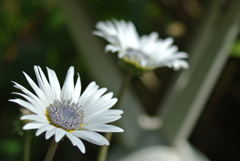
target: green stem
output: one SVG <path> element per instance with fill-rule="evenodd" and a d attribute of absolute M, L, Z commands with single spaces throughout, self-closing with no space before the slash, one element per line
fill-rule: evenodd
<path fill-rule="evenodd" d="M 123 82 L 121 86 L 120 90 L 118 94 L 118 101 L 114 107 L 112 108 L 117 109 L 120 107 L 120 104 L 123 98 L 124 93 L 126 90 L 131 80 L 133 75 L 130 73 L 128 73 Z M 105 161 L 107 156 L 108 151 L 108 147 L 110 147 L 105 145 L 101 147 L 98 155 L 97 161 Z M 106 139 L 110 142 L 111 141 L 112 133 L 113 132 L 108 132 L 110 133 L 105 133 L 105 135 L 104 135 Z"/>
<path fill-rule="evenodd" d="M 46 156 L 44 161 L 52 161 L 54 155 L 58 145 L 59 144 L 55 142 L 54 138 L 53 137 L 50 145 Z"/>
<path fill-rule="evenodd" d="M 24 150 L 23 161 L 29 161 L 30 159 L 30 153 L 31 141 L 32 137 L 30 133 L 28 132 L 27 132 L 24 139 Z"/>

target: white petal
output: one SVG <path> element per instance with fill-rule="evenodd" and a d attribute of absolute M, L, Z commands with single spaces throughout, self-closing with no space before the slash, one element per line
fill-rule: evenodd
<path fill-rule="evenodd" d="M 101 97 L 101 99 L 108 100 L 110 100 L 113 96 L 113 92 L 110 92 L 106 94 Z"/>
<path fill-rule="evenodd" d="M 71 100 L 73 98 L 74 92 L 74 82 L 73 78 L 74 74 L 74 67 L 70 67 L 67 73 L 62 89 L 61 94 L 61 99 L 66 100 Z"/>
<path fill-rule="evenodd" d="M 62 129 L 58 128 L 56 128 L 55 137 L 55 141 L 58 142 L 63 138 L 66 133 L 66 131 Z"/>
<path fill-rule="evenodd" d="M 20 99 L 11 99 L 8 101 L 14 102 L 20 105 L 25 108 L 26 108 L 32 112 L 40 115 L 43 114 L 42 111 L 41 111 L 37 108 L 28 102 L 25 101 Z"/>
<path fill-rule="evenodd" d="M 101 31 L 94 31 L 93 35 L 94 34 L 100 36 L 104 38 L 109 42 L 116 45 L 121 46 L 120 37 L 119 35 L 122 33 L 120 33 L 119 32 L 121 32 L 121 28 L 119 28 L 120 30 L 118 33 L 118 29 L 117 29 L 116 25 L 113 25 L 113 23 L 109 21 L 105 22 L 107 23 L 102 22 L 98 22 L 96 26 L 97 29 Z"/>
<path fill-rule="evenodd" d="M 124 57 L 126 55 L 126 51 L 120 51 L 118 54 L 118 58 L 120 59 Z"/>
<path fill-rule="evenodd" d="M 45 104 L 44 106 L 43 102 L 38 99 L 34 99 L 34 98 L 28 96 L 21 93 L 15 92 L 11 93 L 14 94 L 16 94 L 21 96 L 25 98 L 27 100 L 33 105 L 35 105 L 33 106 L 37 108 L 44 113 L 46 109 Z"/>
<path fill-rule="evenodd" d="M 38 84 L 40 88 L 44 93 L 48 102 L 53 102 L 53 98 L 49 83 L 48 82 L 44 74 L 39 66 L 34 66 L 34 68 L 36 76 L 38 83 Z"/>
<path fill-rule="evenodd" d="M 33 129 L 37 129 L 47 124 L 43 123 L 41 123 L 31 122 L 27 124 L 22 128 L 25 130 Z"/>
<path fill-rule="evenodd" d="M 103 33 L 98 31 L 93 31 L 92 34 L 95 35 L 102 37 L 103 35 Z"/>
<path fill-rule="evenodd" d="M 98 85 L 97 86 L 95 82 L 91 82 L 84 91 L 80 97 L 78 101 L 80 105 L 84 104 L 84 103 L 87 99 L 86 98 L 88 97 L 93 93 L 98 90 L 99 86 Z M 84 109 L 84 106 L 83 107 Z"/>
<path fill-rule="evenodd" d="M 113 98 L 113 99 L 99 103 L 97 102 L 90 108 L 86 111 L 85 110 L 85 115 L 89 117 L 95 115 L 96 115 L 105 111 L 112 107 L 117 101 L 117 98 Z"/>
<path fill-rule="evenodd" d="M 38 136 L 42 133 L 44 132 L 52 129 L 56 127 L 53 126 L 48 124 L 46 125 L 45 125 L 39 128 L 36 133 L 36 136 Z"/>
<path fill-rule="evenodd" d="M 66 135 L 75 147 L 76 145 L 76 144 L 75 140 L 79 138 L 73 137 L 75 136 L 70 133 L 66 133 Z"/>
<path fill-rule="evenodd" d="M 46 117 L 44 118 L 38 115 L 26 115 L 24 116 L 23 117 L 22 115 L 21 120 L 31 120 L 36 121 L 42 123 L 48 123 L 48 119 L 47 121 Z"/>
<path fill-rule="evenodd" d="M 45 135 L 45 138 L 48 139 L 56 133 L 56 128 L 51 128 L 53 129 L 48 130 Z"/>
<path fill-rule="evenodd" d="M 124 130 L 118 127 L 111 125 L 87 125 L 85 126 L 84 124 L 84 129 L 85 129 L 98 132 L 123 132 Z"/>
<path fill-rule="evenodd" d="M 161 44 L 161 49 L 164 50 L 168 47 L 173 43 L 173 38 L 169 37 L 164 40 L 163 41 Z"/>
<path fill-rule="evenodd" d="M 122 115 L 123 111 L 118 109 L 114 109 L 112 110 L 108 110 L 96 115 L 89 116 L 85 116 L 85 123 L 90 122 L 88 121 L 93 122 L 98 122 L 98 119 L 105 119 L 115 117 L 113 118 L 118 117 L 119 117 L 121 113 Z"/>
<path fill-rule="evenodd" d="M 81 130 L 77 130 L 79 131 L 72 131 L 71 133 L 74 135 L 87 141 L 97 145 L 109 145 L 109 143 L 107 139 L 101 135 L 95 132 L 91 131 Z"/>
<path fill-rule="evenodd" d="M 88 125 L 92 124 L 90 125 L 97 124 L 103 124 L 112 122 L 117 120 L 121 118 L 121 116 L 114 116 L 108 115 L 110 116 L 98 117 L 99 116 L 94 117 L 91 119 L 87 121 L 85 121 L 85 124 L 90 124 Z"/>
<path fill-rule="evenodd" d="M 175 70 L 179 70 L 181 68 L 188 69 L 189 67 L 188 61 L 187 63 L 185 60 L 176 60 L 173 65 L 174 69 Z"/>
<path fill-rule="evenodd" d="M 185 52 L 177 52 L 176 56 L 177 54 L 179 58 L 188 58 L 188 54 Z"/>
<path fill-rule="evenodd" d="M 41 108 L 42 106 L 44 110 L 46 107 L 42 100 L 38 98 L 38 97 L 28 90 L 19 84 L 15 82 L 12 83 L 16 84 L 13 86 L 18 89 L 22 90 L 22 92 L 23 92 L 28 96 L 32 98 L 36 101 L 37 101 L 40 106 Z M 14 93 L 17 94 L 19 93 Z"/>
<path fill-rule="evenodd" d="M 94 81 L 90 83 L 86 88 L 82 94 L 80 99 L 79 101 L 80 103 L 80 100 L 84 100 L 84 99 L 98 89 L 99 86 L 96 85 L 96 81 L 95 83 Z"/>
<path fill-rule="evenodd" d="M 99 117 L 106 116 L 112 116 L 110 115 L 117 116 L 123 114 L 123 111 L 119 109 L 109 109 L 111 110 L 107 110 L 99 114 L 94 116 L 94 117 L 98 117 L 99 115 Z M 90 118 L 89 116 L 88 118 Z"/>
<path fill-rule="evenodd" d="M 101 95 L 107 91 L 107 88 L 102 88 L 98 90 L 89 95 L 86 99 L 85 97 L 85 101 L 83 101 L 81 105 L 84 107 L 84 110 L 88 109 L 90 106 L 96 102 L 97 102 L 97 101 Z"/>
<path fill-rule="evenodd" d="M 48 102 L 46 97 L 42 90 L 36 85 L 33 81 L 27 74 L 23 72 L 23 73 L 25 76 L 28 82 L 33 89 L 37 95 L 42 101 L 45 105 L 46 107 L 52 102 Z"/>
<path fill-rule="evenodd" d="M 82 150 L 82 153 L 85 153 L 85 147 L 82 141 L 76 137 L 75 142 L 77 143 L 75 143 L 77 147 L 78 147 L 81 152 Z M 75 136 L 74 135 L 74 137 L 75 137 Z"/>
<path fill-rule="evenodd" d="M 81 90 L 81 83 L 80 76 L 78 73 L 78 76 L 74 91 L 73 100 L 75 102 L 77 102 L 80 96 Z"/>
<path fill-rule="evenodd" d="M 107 46 L 106 44 L 105 51 L 106 52 L 110 51 L 114 53 L 115 52 L 116 52 L 120 50 L 119 47 L 113 46 L 115 45 L 108 44 Z"/>
<path fill-rule="evenodd" d="M 82 153 L 85 153 L 85 147 L 81 140 L 75 136 L 70 133 L 66 133 L 66 135 L 72 143 L 73 145 L 78 147 Z"/>
<path fill-rule="evenodd" d="M 48 77 L 50 84 L 54 99 L 56 99 L 60 100 L 61 89 L 60 86 L 56 73 L 52 70 L 48 68 L 47 69 L 48 73 Z"/>

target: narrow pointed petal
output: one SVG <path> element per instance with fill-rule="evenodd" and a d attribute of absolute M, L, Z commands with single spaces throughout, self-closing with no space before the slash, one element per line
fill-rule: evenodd
<path fill-rule="evenodd" d="M 72 131 L 71 133 L 76 136 L 87 141 L 97 145 L 109 145 L 109 143 L 107 139 L 101 135 L 95 132 L 91 131 L 81 130 L 77 130 L 79 131 Z"/>
<path fill-rule="evenodd" d="M 36 133 L 36 136 L 38 136 L 44 132 L 52 129 L 56 127 L 53 126 L 48 124 L 46 125 L 45 125 L 39 128 Z"/>
<path fill-rule="evenodd" d="M 67 73 L 67 75 L 62 88 L 61 95 L 61 99 L 66 100 L 71 100 L 73 98 L 74 90 L 74 83 L 73 79 L 74 73 L 74 67 L 70 67 Z"/>
<path fill-rule="evenodd" d="M 106 52 L 110 51 L 114 53 L 115 52 L 119 51 L 120 49 L 117 47 L 113 45 L 108 44 L 107 46 L 106 44 L 105 51 Z"/>
<path fill-rule="evenodd" d="M 50 105 L 49 104 L 49 103 L 44 93 L 43 92 L 33 81 L 27 74 L 23 72 L 23 73 L 25 76 L 28 82 L 37 95 L 43 102 L 45 105 L 46 106 Z"/>
<path fill-rule="evenodd" d="M 39 123 L 31 122 L 27 124 L 22 128 L 25 130 L 33 129 L 37 129 L 43 126 L 43 125 L 47 125 L 44 123 Z"/>
<path fill-rule="evenodd" d="M 50 86 L 45 76 L 40 67 L 36 66 L 34 66 L 34 68 L 36 76 L 38 83 L 38 84 L 40 88 L 44 93 L 48 102 L 52 102 L 53 100 L 52 92 L 51 91 Z"/>
<path fill-rule="evenodd" d="M 84 128 L 85 129 L 98 132 L 123 132 L 124 130 L 118 127 L 111 125 L 107 125 L 103 124 L 105 125 L 85 125 Z"/>
<path fill-rule="evenodd" d="M 42 114 L 42 111 L 41 111 L 31 104 L 30 103 L 20 99 L 11 99 L 8 101 L 14 102 L 20 105 L 25 108 L 26 108 L 32 112 L 38 114 Z"/>
<path fill-rule="evenodd" d="M 82 150 L 82 153 L 85 153 L 85 147 L 82 141 L 76 137 L 75 141 L 76 143 L 77 148 L 78 147 L 81 152 Z M 75 137 L 75 136 L 74 135 L 74 137 Z"/>
<path fill-rule="evenodd" d="M 75 147 L 76 145 L 82 153 L 85 153 L 85 147 L 81 140 L 75 136 L 69 133 L 66 133 L 66 135 Z"/>
<path fill-rule="evenodd" d="M 107 88 L 102 88 L 94 92 L 86 98 L 85 99 L 84 103 L 83 101 L 81 105 L 83 106 L 85 110 L 87 109 L 99 99 L 101 95 L 107 91 Z"/>
<path fill-rule="evenodd" d="M 50 84 L 54 99 L 56 99 L 60 100 L 61 89 L 60 86 L 56 73 L 52 70 L 48 68 L 47 67 L 48 77 Z"/>
<path fill-rule="evenodd" d="M 73 100 L 75 102 L 77 102 L 80 96 L 81 90 L 81 83 L 80 76 L 78 73 L 78 76 L 74 91 Z"/>
<path fill-rule="evenodd" d="M 85 121 L 85 123 L 90 125 L 91 123 L 91 125 L 96 124 L 103 124 L 112 122 L 117 120 L 121 118 L 121 116 L 116 116 L 108 115 L 110 116 L 98 117 L 94 117 L 91 119 L 87 121 Z"/>
<path fill-rule="evenodd" d="M 54 128 L 49 130 L 48 130 L 45 135 L 46 140 L 47 140 L 56 133 L 56 128 Z"/>
<path fill-rule="evenodd" d="M 46 109 L 45 104 L 44 106 L 43 102 L 38 99 L 35 99 L 21 93 L 14 92 L 11 94 L 16 94 L 21 96 L 25 98 L 27 101 L 28 99 L 28 103 L 29 102 L 37 108 L 44 113 Z"/>
<path fill-rule="evenodd" d="M 24 116 L 23 116 L 19 119 L 24 120 L 31 120 L 36 121 L 42 123 L 49 123 L 47 119 L 45 118 L 47 117 L 44 118 L 38 115 L 26 115 Z"/>
<path fill-rule="evenodd" d="M 108 110 L 110 108 L 114 105 L 116 104 L 117 100 L 118 99 L 114 98 L 113 99 L 103 102 L 100 104 L 96 104 L 87 110 L 85 111 L 86 115 L 90 117 L 90 116 L 95 115 L 96 115 L 103 112 L 104 111 Z"/>
<path fill-rule="evenodd" d="M 123 111 L 119 109 L 109 109 L 111 110 L 107 110 L 103 112 L 96 115 L 90 115 L 85 117 L 85 121 L 89 121 L 89 120 L 102 117 L 111 116 L 118 116 L 124 113 L 123 112 Z"/>
<path fill-rule="evenodd" d="M 91 82 L 84 91 L 78 101 L 80 103 L 78 104 L 82 104 L 87 100 L 85 99 L 99 88 L 99 86 L 97 86 L 95 82 Z"/>
<path fill-rule="evenodd" d="M 42 106 L 44 110 L 46 106 L 45 105 L 42 100 L 38 98 L 38 97 L 28 90 L 19 84 L 15 82 L 12 82 L 15 84 L 14 87 L 21 90 L 23 92 L 28 96 L 35 100 L 36 101 L 37 101 L 41 108 Z M 19 94 L 16 92 L 14 92 L 14 94 Z"/>
<path fill-rule="evenodd" d="M 55 141 L 58 142 L 63 138 L 66 133 L 66 131 L 62 129 L 58 128 L 56 128 L 56 130 L 55 134 L 56 132 L 55 137 Z"/>

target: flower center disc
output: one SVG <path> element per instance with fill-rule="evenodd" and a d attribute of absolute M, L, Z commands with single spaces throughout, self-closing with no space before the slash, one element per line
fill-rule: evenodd
<path fill-rule="evenodd" d="M 61 101 L 57 100 L 47 108 L 47 112 L 46 114 L 48 118 L 52 125 L 62 128 L 68 131 L 72 130 L 79 129 L 81 128 L 83 123 L 84 117 L 83 111 L 82 111 L 80 106 L 78 104 L 72 103 L 71 104 L 71 100 L 65 101 Z"/>

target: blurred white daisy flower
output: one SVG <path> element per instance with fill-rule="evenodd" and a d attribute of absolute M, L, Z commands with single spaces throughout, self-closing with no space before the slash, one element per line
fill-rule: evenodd
<path fill-rule="evenodd" d="M 48 139 L 55 134 L 55 141 L 58 142 L 65 136 L 69 138 L 73 145 L 78 147 L 85 154 L 85 147 L 81 139 L 83 139 L 97 145 L 109 145 L 108 140 L 96 132 L 124 132 L 121 128 L 111 125 L 105 124 L 107 123 L 115 121 L 121 118 L 122 110 L 108 110 L 117 102 L 117 98 L 112 98 L 113 93 L 109 93 L 102 95 L 108 90 L 105 88 L 101 88 L 94 82 L 90 83 L 80 97 L 81 85 L 79 73 L 75 86 L 74 83 L 74 67 L 69 68 L 65 81 L 61 90 L 61 88 L 58 79 L 54 71 L 48 68 L 47 67 L 48 77 L 48 81 L 40 67 L 34 65 L 34 68 L 38 84 L 37 86 L 32 79 L 25 73 L 24 74 L 28 82 L 36 94 L 34 94 L 18 83 L 14 82 L 14 87 L 20 89 L 23 93 L 14 92 L 14 94 L 20 95 L 27 100 L 19 99 L 11 99 L 10 101 L 14 102 L 29 110 L 34 113 L 21 117 L 22 120 L 33 120 L 22 128 L 26 130 L 33 129 L 39 129 L 35 132 L 37 136 L 46 131 L 45 138 Z"/>
<path fill-rule="evenodd" d="M 184 52 L 178 52 L 178 46 L 172 45 L 173 41 L 173 38 L 159 39 L 157 33 L 153 32 L 149 35 L 144 35 L 140 37 L 137 32 L 133 23 L 129 22 L 113 20 L 112 22 L 110 21 L 103 22 L 101 21 L 97 23 L 96 27 L 98 30 L 93 32 L 93 34 L 102 37 L 107 40 L 110 44 L 106 45 L 105 51 L 118 52 L 118 57 L 126 63 L 130 64 L 139 69 L 143 71 L 147 71 L 155 69 L 155 68 L 167 66 L 176 70 L 183 68 L 187 69 L 189 67 L 188 63 L 181 58 L 187 58 L 188 54 Z"/>

